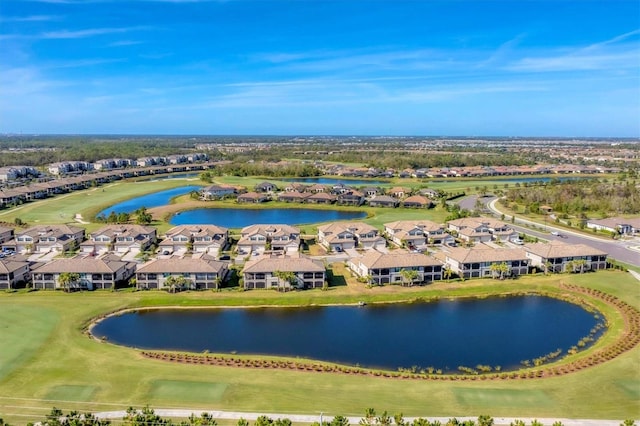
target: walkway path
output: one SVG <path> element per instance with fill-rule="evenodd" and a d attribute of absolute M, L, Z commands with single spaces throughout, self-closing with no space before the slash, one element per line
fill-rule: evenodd
<path fill-rule="evenodd" d="M 259 416 L 266 415 L 273 419 L 289 419 L 294 423 L 310 423 L 324 421 L 330 421 L 333 416 L 320 413 L 316 414 L 256 413 L 209 410 L 204 409 L 200 410 L 170 409 L 153 409 L 156 414 L 163 417 L 180 418 L 186 418 L 193 414 L 198 415 L 205 412 L 209 414 L 215 419 L 239 420 L 241 418 L 250 421 L 255 421 Z M 623 422 L 619 420 L 572 419 L 571 419 L 550 418 L 548 419 L 536 419 L 546 426 L 551 426 L 555 422 L 561 422 L 565 426 L 618 426 Z M 533 418 L 494 418 L 494 424 L 497 426 L 507 426 L 518 419 L 522 420 L 527 424 L 531 424 Z M 103 419 L 121 419 L 126 415 L 125 411 L 110 411 L 106 412 L 95 413 L 96 416 Z M 439 421 L 444 425 L 451 417 L 427 417 L 431 421 Z M 362 417 L 348 417 L 350 424 L 357 425 Z M 477 420 L 477 417 L 458 417 L 457 419 L 461 421 L 468 420 Z M 405 420 L 412 422 L 416 417 L 406 417 Z"/>

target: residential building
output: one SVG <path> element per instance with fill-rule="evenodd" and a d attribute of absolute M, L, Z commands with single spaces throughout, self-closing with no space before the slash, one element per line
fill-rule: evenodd
<path fill-rule="evenodd" d="M 61 274 L 66 273 L 78 274 L 78 280 L 70 284 L 70 289 L 106 289 L 113 288 L 120 283 L 126 283 L 135 273 L 135 263 L 123 261 L 114 256 L 106 256 L 102 258 L 87 257 L 83 258 L 75 258 L 55 259 L 32 270 L 31 277 L 34 288 L 39 289 L 58 289 L 63 288 L 59 279 Z"/>
<path fill-rule="evenodd" d="M 271 251 L 281 251 L 287 253 L 294 253 L 298 252 L 300 244 L 300 231 L 298 228 L 282 224 L 257 224 L 246 227 L 241 230 L 241 237 L 237 244 L 237 249 L 239 254 L 256 254 L 263 253 L 268 250 Z"/>
<path fill-rule="evenodd" d="M 405 246 L 409 248 L 423 246 L 427 244 L 441 244 L 448 240 L 454 240 L 451 236 L 445 232 L 444 226 L 428 220 L 421 220 L 417 221 L 397 221 L 384 224 L 384 232 L 390 238 L 392 242 L 399 246 Z"/>
<path fill-rule="evenodd" d="M 328 250 L 337 251 L 342 251 L 359 247 L 365 249 L 385 248 L 386 244 L 386 240 L 379 234 L 379 230 L 372 226 L 362 222 L 336 222 L 326 225 L 322 225 L 318 227 L 318 242 Z"/>
<path fill-rule="evenodd" d="M 394 208 L 399 205 L 399 200 L 391 196 L 387 195 L 376 195 L 368 202 L 371 207 L 387 207 Z"/>
<path fill-rule="evenodd" d="M 404 199 L 402 203 L 403 207 L 408 208 L 429 208 L 433 206 L 433 202 L 428 198 L 421 195 L 414 195 L 408 197 Z"/>
<path fill-rule="evenodd" d="M 303 203 L 313 194 L 309 193 L 305 193 L 294 191 L 289 192 L 285 191 L 278 195 L 278 200 L 282 202 L 292 202 Z"/>
<path fill-rule="evenodd" d="M 531 265 L 541 270 L 552 272 L 565 272 L 573 270 L 589 271 L 593 270 L 604 269 L 607 267 L 607 253 L 595 248 L 582 244 L 568 244 L 558 241 L 552 241 L 548 243 L 525 244 L 524 248 L 527 258 L 530 259 Z"/>
<path fill-rule="evenodd" d="M 517 234 L 510 226 L 503 222 L 490 218 L 472 217 L 450 220 L 447 224 L 449 230 L 457 232 L 459 238 L 468 242 L 478 243 L 479 242 L 488 242 L 493 240 L 500 241 L 507 241 L 516 236 Z"/>
<path fill-rule="evenodd" d="M 148 226 L 121 224 L 115 225 L 108 225 L 89 235 L 88 239 L 80 244 L 81 252 L 86 254 L 95 255 L 110 252 L 120 253 L 133 252 L 141 252 L 148 249 L 157 242 L 157 233 L 156 228 Z"/>
<path fill-rule="evenodd" d="M 270 182 L 263 182 L 257 185 L 256 184 L 255 190 L 258 192 L 265 192 L 270 193 L 276 191 L 277 191 L 277 186 L 274 184 Z"/>
<path fill-rule="evenodd" d="M 247 192 L 249 193 L 242 194 L 237 197 L 237 201 L 240 203 L 260 203 L 265 202 L 270 200 L 269 196 L 264 193 L 252 192 Z"/>
<path fill-rule="evenodd" d="M 5 227 L 4 226 L 0 226 L 0 244 L 12 240 L 14 237 L 14 232 L 13 228 Z"/>
<path fill-rule="evenodd" d="M 612 218 L 598 219 L 591 219 L 587 220 L 586 225 L 587 228 L 594 229 L 600 231 L 607 231 L 612 233 L 627 234 L 627 235 L 640 234 L 640 217 L 631 218 L 613 217 Z"/>
<path fill-rule="evenodd" d="M 340 192 L 337 199 L 337 203 L 343 205 L 347 205 L 358 206 L 362 205 L 365 201 L 364 194 L 356 190 L 349 190 L 345 192 Z"/>
<path fill-rule="evenodd" d="M 167 280 L 171 277 L 181 277 L 185 279 L 188 288 L 193 289 L 212 289 L 219 288 L 226 277 L 228 270 L 228 264 L 225 262 L 217 261 L 213 257 L 206 255 L 190 257 L 181 258 L 173 257 L 165 259 L 154 259 L 138 267 L 136 273 L 136 284 L 139 289 L 157 289 L 168 288 L 171 284 L 167 285 Z"/>
<path fill-rule="evenodd" d="M 317 288 L 322 288 L 325 282 L 326 276 L 325 266 L 320 262 L 306 257 L 296 257 L 274 256 L 272 257 L 262 257 L 258 259 L 247 262 L 243 269 L 244 289 L 265 289 L 274 288 L 283 290 Z M 290 280 L 286 278 L 285 274 L 290 274 Z"/>
<path fill-rule="evenodd" d="M 12 257 L 7 257 L 5 258 L 0 258 L 0 290 L 12 289 L 25 284 L 30 278 L 29 262 L 17 260 Z"/>
<path fill-rule="evenodd" d="M 159 252 L 163 254 L 184 253 L 190 250 L 194 253 L 206 253 L 213 256 L 218 256 L 222 250 L 224 250 L 228 241 L 228 229 L 214 225 L 180 225 L 167 231 L 165 237 L 159 244 Z"/>
<path fill-rule="evenodd" d="M 34 226 L 27 229 L 15 232 L 15 236 L 13 242 L 15 251 L 21 253 L 45 253 L 51 251 L 62 252 L 79 248 L 81 242 L 83 241 L 85 232 L 83 228 L 67 225 L 42 225 L 40 226 Z M 11 242 L 2 244 L 4 246 L 11 246 Z"/>
<path fill-rule="evenodd" d="M 387 191 L 387 194 L 393 197 L 402 199 L 410 195 L 412 191 L 411 188 L 401 187 L 393 187 Z"/>
<path fill-rule="evenodd" d="M 352 258 L 348 263 L 348 267 L 356 274 L 360 277 L 369 279 L 372 284 L 380 285 L 387 284 L 423 284 L 442 279 L 442 263 L 432 257 L 419 253 L 410 253 L 405 251 L 399 250 L 387 254 L 374 250 L 366 252 L 362 257 Z M 403 273 L 404 270 L 415 271 L 415 277 L 409 283 Z"/>
<path fill-rule="evenodd" d="M 451 248 L 442 254 L 446 264 L 452 271 L 461 277 L 466 278 L 491 277 L 499 277 L 501 273 L 491 266 L 496 265 L 506 264 L 508 270 L 502 273 L 502 276 L 515 276 L 529 273 L 528 272 L 530 261 L 524 250 L 519 248 L 512 249 L 500 248 L 492 248 L 488 246 L 482 247 L 475 247 L 471 249 L 463 248 Z"/>
<path fill-rule="evenodd" d="M 220 199 L 238 193 L 235 187 L 224 185 L 210 185 L 210 186 L 203 188 L 200 192 L 203 199 L 208 200 Z"/>
<path fill-rule="evenodd" d="M 313 194 L 306 198 L 306 202 L 310 204 L 332 204 L 336 202 L 337 196 L 329 193 L 323 192 L 318 192 Z"/>

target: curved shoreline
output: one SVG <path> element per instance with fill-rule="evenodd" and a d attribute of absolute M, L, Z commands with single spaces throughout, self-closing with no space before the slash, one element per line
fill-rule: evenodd
<path fill-rule="evenodd" d="M 597 340 L 585 348 L 572 353 L 568 349 L 562 357 L 552 358 L 540 364 L 502 372 L 488 372 L 432 374 L 421 374 L 365 368 L 354 368 L 335 363 L 316 360 L 302 360 L 297 357 L 295 363 L 291 357 L 262 356 L 249 354 L 238 360 L 232 355 L 219 353 L 203 355 L 191 352 L 153 350 L 141 350 L 134 347 L 118 345 L 117 346 L 137 350 L 143 357 L 178 362 L 243 367 L 298 369 L 297 370 L 363 374 L 393 378 L 404 378 L 446 380 L 465 380 L 520 379 L 550 377 L 562 375 L 607 361 L 636 346 L 640 341 L 640 312 L 619 299 L 606 293 L 573 285 L 560 284 L 560 288 L 571 293 L 565 294 L 540 290 L 500 292 L 486 295 L 472 296 L 437 296 L 430 298 L 419 297 L 393 301 L 369 302 L 373 304 L 426 303 L 443 299 L 473 299 L 480 300 L 492 297 L 503 297 L 526 296 L 549 297 L 579 306 L 591 313 L 595 312 L 604 319 L 606 329 Z M 109 317 L 142 310 L 181 309 L 239 309 L 294 308 L 340 306 L 357 306 L 359 303 L 328 303 L 324 304 L 266 305 L 157 306 L 124 308 L 92 319 L 84 329 L 93 340 L 105 342 L 93 334 L 92 330 L 95 325 Z M 619 338 L 602 347 L 597 347 L 611 330 L 606 326 L 612 318 L 579 295 L 588 295 L 607 304 L 611 308 L 616 310 L 624 321 L 625 327 Z M 577 359 L 562 364 L 564 359 L 577 355 Z M 607 355 L 610 348 L 614 348 L 614 356 Z M 277 358 L 282 361 L 274 361 L 270 358 Z M 551 354 L 546 354 L 541 357 L 545 358 Z"/>

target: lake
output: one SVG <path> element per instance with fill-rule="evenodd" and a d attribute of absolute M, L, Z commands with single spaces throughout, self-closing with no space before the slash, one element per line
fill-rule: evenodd
<path fill-rule="evenodd" d="M 172 198 L 186 194 L 192 191 L 200 190 L 203 187 L 195 185 L 188 186 L 183 186 L 167 190 L 157 192 L 137 197 L 131 199 L 117 204 L 106 209 L 99 213 L 108 216 L 113 211 L 116 213 L 131 213 L 141 207 L 151 208 L 169 204 Z"/>
<path fill-rule="evenodd" d="M 279 224 L 296 225 L 313 223 L 359 219 L 366 217 L 366 213 L 358 211 L 345 211 L 320 209 L 272 208 L 250 209 L 226 208 L 202 208 L 182 212 L 172 217 L 170 223 L 174 225 L 201 224 L 213 224 L 229 228 L 241 228 L 256 224 Z"/>
<path fill-rule="evenodd" d="M 433 367 L 453 372 L 460 366 L 474 367 L 479 365 L 501 366 L 503 370 L 518 368 L 521 361 L 543 356 L 559 349 L 565 351 L 589 334 L 599 320 L 580 306 L 543 296 L 520 296 L 514 297 L 461 300 L 447 300 L 425 303 L 300 308 L 202 309 L 187 310 L 155 309 L 131 312 L 106 318 L 93 328 L 93 335 L 117 344 L 146 349 L 200 352 L 274 355 L 307 358 L 338 363 L 395 370 L 399 367 Z"/>

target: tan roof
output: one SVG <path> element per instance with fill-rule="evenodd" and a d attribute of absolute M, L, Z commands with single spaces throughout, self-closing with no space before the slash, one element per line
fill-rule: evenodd
<path fill-rule="evenodd" d="M 172 228 L 166 232 L 167 239 L 176 235 L 181 235 L 198 237 L 203 236 L 212 236 L 220 234 L 224 234 L 228 232 L 229 229 L 215 225 L 182 225 Z"/>
<path fill-rule="evenodd" d="M 441 230 L 444 228 L 443 225 L 427 220 L 418 220 L 414 221 L 409 220 L 405 221 L 398 221 L 386 223 L 383 225 L 396 231 L 409 231 L 415 228 L 420 228 L 424 230 L 431 231 Z"/>
<path fill-rule="evenodd" d="M 249 235 L 258 234 L 271 236 L 276 235 L 283 235 L 300 234 L 300 229 L 289 225 L 283 224 L 254 224 L 256 225 L 247 226 L 241 230 L 241 234 L 243 237 Z"/>
<path fill-rule="evenodd" d="M 101 235 L 113 236 L 128 235 L 132 236 L 147 235 L 155 234 L 157 230 L 153 227 L 144 226 L 140 225 L 133 224 L 131 225 L 112 225 L 106 226 L 90 234 L 92 238 Z"/>
<path fill-rule="evenodd" d="M 441 262 L 429 256 L 419 253 L 411 253 L 404 251 L 395 251 L 387 254 L 379 252 L 375 250 L 370 250 L 361 258 L 357 260 L 369 268 L 383 268 L 404 267 L 427 266 L 441 265 Z"/>
<path fill-rule="evenodd" d="M 431 200 L 423 196 L 419 195 L 414 195 L 405 199 L 404 202 L 405 204 L 410 203 L 414 203 L 423 204 L 427 205 L 432 203 Z"/>
<path fill-rule="evenodd" d="M 550 243 L 537 243 L 525 245 L 524 249 L 528 252 L 546 258 L 578 257 L 581 256 L 606 256 L 607 253 L 595 248 L 582 244 L 569 244 L 557 241 L 554 241 Z"/>
<path fill-rule="evenodd" d="M 18 261 L 11 259 L 0 259 L 0 273 L 6 274 L 14 272 L 22 268 L 30 263 L 23 261 Z"/>
<path fill-rule="evenodd" d="M 263 258 L 253 261 L 246 262 L 243 272 L 246 273 L 271 272 L 279 271 L 286 272 L 324 272 L 325 270 L 324 266 L 308 258 L 304 257 L 290 258 L 292 257 L 280 257 L 276 258 Z"/>
<path fill-rule="evenodd" d="M 477 218 L 470 217 L 466 218 L 462 218 L 449 221 L 448 223 L 458 227 L 470 227 L 475 228 L 483 226 L 486 226 L 490 228 L 501 228 L 509 225 L 501 221 L 489 218 Z"/>
<path fill-rule="evenodd" d="M 15 233 L 18 235 L 23 235 L 36 236 L 44 234 L 45 235 L 57 236 L 68 235 L 72 235 L 84 231 L 84 229 L 79 227 L 66 225 L 41 225 L 31 227 L 23 231 Z"/>
<path fill-rule="evenodd" d="M 451 248 L 449 252 L 446 256 L 460 263 L 500 262 L 504 261 L 521 260 L 527 259 L 525 251 L 519 248 L 499 248 L 499 249 L 487 247 L 488 248 L 475 248 L 469 249 L 458 247 L 460 248 Z"/>
<path fill-rule="evenodd" d="M 363 222 L 335 222 L 328 224 L 319 226 L 318 230 L 326 234 L 329 233 L 340 233 L 345 231 L 352 232 L 358 234 L 368 233 L 372 231 L 378 232 L 377 228 Z"/>
<path fill-rule="evenodd" d="M 154 259 L 138 267 L 136 271 L 138 273 L 219 273 L 226 268 L 226 263 L 218 261 L 199 258 L 170 258 L 166 259 Z"/>
<path fill-rule="evenodd" d="M 611 217 L 613 218 L 597 219 L 589 219 L 587 223 L 594 224 L 604 226 L 615 229 L 618 225 L 629 225 L 635 228 L 640 228 L 640 217 L 635 218 L 631 218 Z"/>
<path fill-rule="evenodd" d="M 35 272 L 42 273 L 60 273 L 64 272 L 79 273 L 112 273 L 117 271 L 128 264 L 127 262 L 106 260 L 90 257 L 85 258 L 77 258 L 55 259 L 38 268 Z"/>

